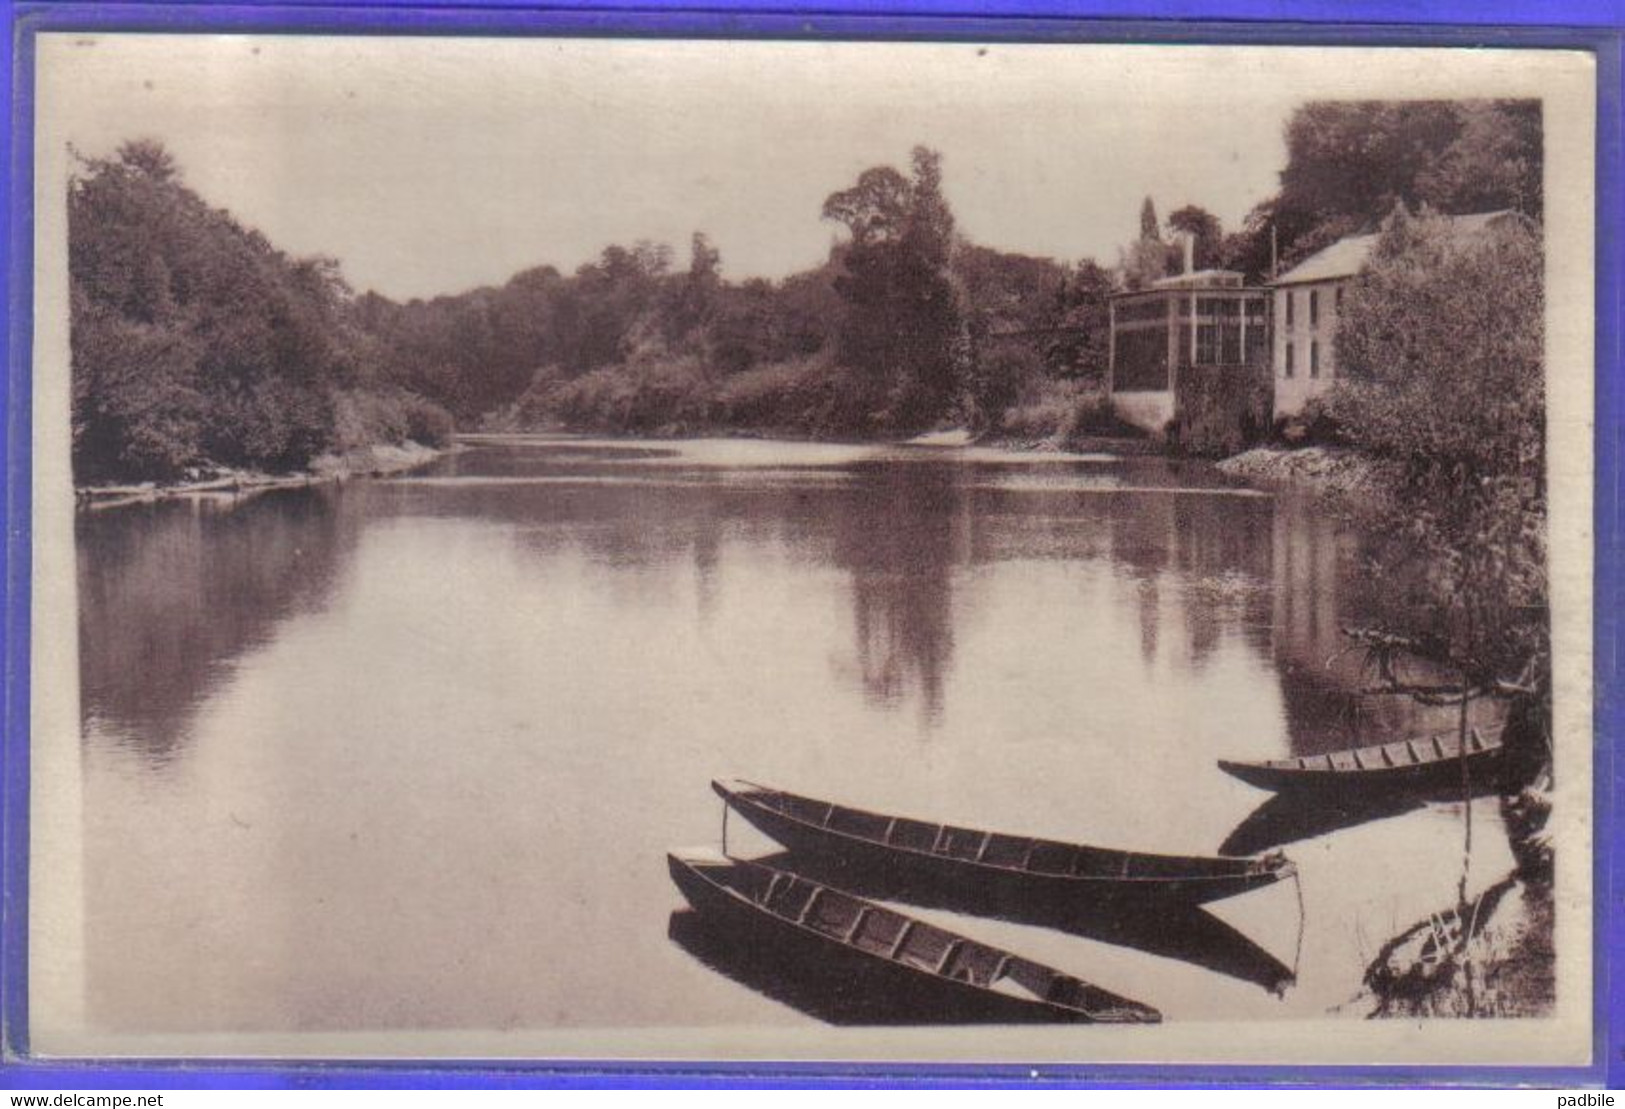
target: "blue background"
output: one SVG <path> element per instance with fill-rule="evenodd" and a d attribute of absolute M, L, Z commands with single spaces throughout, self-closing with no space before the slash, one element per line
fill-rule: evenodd
<path fill-rule="evenodd" d="M 310 0 L 269 3 L 18 3 L 2 0 L 14 52 L 0 53 L 0 74 L 12 107 L 0 120 L 8 166 L 0 186 L 6 266 L 0 277 L 8 308 L 1 326 L 10 370 L 0 401 L 0 447 L 6 460 L 4 520 L 3 789 L 0 793 L 0 1047 L 0 1086 L 13 1089 L 554 1087 L 583 1088 L 1094 1085 L 1102 1087 L 1414 1084 L 1579 1086 L 1625 1084 L 1625 985 L 1611 974 L 1613 953 L 1625 949 L 1625 918 L 1617 909 L 1625 862 L 1616 852 L 1624 771 L 1612 754 L 1625 717 L 1617 664 L 1625 649 L 1621 446 L 1625 445 L 1621 369 L 1621 37 L 1625 30 L 1625 0 L 1050 0 L 810 0 L 803 6 L 768 0 L 716 0 L 662 5 L 634 0 L 558 0 L 543 6 L 519 0 L 445 0 L 337 5 Z M 30 455 L 29 405 L 31 60 L 33 31 L 90 28 L 142 30 L 301 30 L 358 33 L 602 34 L 1071 40 L 1565 46 L 1596 51 L 1599 72 L 1596 459 L 1596 810 L 1597 1013 L 1594 1064 L 1576 1069 L 1068 1065 L 1040 1068 L 1036 1080 L 1027 1067 L 546 1064 L 529 1065 L 88 1063 L 43 1064 L 27 1058 L 26 968 Z"/>

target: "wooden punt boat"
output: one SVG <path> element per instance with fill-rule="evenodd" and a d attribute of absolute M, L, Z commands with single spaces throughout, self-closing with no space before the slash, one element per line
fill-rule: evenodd
<path fill-rule="evenodd" d="M 1464 769 L 1469 785 L 1477 790 L 1499 782 L 1504 772 L 1504 750 L 1501 732 L 1486 738 L 1477 727 L 1470 729 L 1464 748 L 1456 734 L 1404 740 L 1312 756 L 1253 762 L 1218 760 L 1219 767 L 1234 777 L 1262 789 L 1277 791 L 1332 791 L 1344 796 L 1461 791 Z"/>
<path fill-rule="evenodd" d="M 1042 1023 L 1156 1023 L 1162 1018 L 1156 1010 L 1038 963 L 775 868 L 707 853 L 670 853 L 669 872 L 687 900 L 705 916 L 749 936 L 758 949 L 782 950 L 787 957 L 811 955 L 828 962 L 829 970 L 865 993 L 881 992 L 892 1006 L 920 1014 L 921 1022 Z"/>
<path fill-rule="evenodd" d="M 846 807 L 739 780 L 712 783 L 726 804 L 793 853 L 806 853 L 853 872 L 856 884 L 879 877 L 898 890 L 898 899 L 929 904 L 974 900 L 992 915 L 1021 917 L 1039 905 L 1063 911 L 1081 907 L 1096 909 L 1112 902 L 1202 904 L 1271 884 L 1295 873 L 1294 865 L 1279 853 L 1251 858 L 1190 857 L 1139 853 L 971 829 Z"/>

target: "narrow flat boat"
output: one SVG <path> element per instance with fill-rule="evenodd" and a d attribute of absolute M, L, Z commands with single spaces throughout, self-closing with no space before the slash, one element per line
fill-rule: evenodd
<path fill-rule="evenodd" d="M 973 898 L 994 915 L 1020 916 L 1039 904 L 1062 911 L 1081 906 L 1096 908 L 1112 902 L 1202 904 L 1271 884 L 1296 873 L 1292 863 L 1279 853 L 1250 858 L 1192 857 L 1138 853 L 972 829 L 855 809 L 740 780 L 713 781 L 713 788 L 729 807 L 792 852 L 813 855 L 837 868 L 854 871 L 854 881 L 880 878 L 898 889 L 898 899 L 929 904 Z"/>
<path fill-rule="evenodd" d="M 1344 796 L 1461 791 L 1464 773 L 1469 787 L 1479 789 L 1497 784 L 1503 776 L 1504 748 L 1500 731 L 1486 738 L 1477 727 L 1470 729 L 1464 745 L 1456 734 L 1409 739 L 1310 756 L 1253 762 L 1218 760 L 1219 768 L 1252 786 L 1271 791 L 1332 791 Z"/>
<path fill-rule="evenodd" d="M 704 916 L 749 938 L 756 951 L 782 951 L 786 958 L 814 957 L 827 962 L 833 981 L 848 981 L 854 991 L 882 992 L 892 1005 L 921 1014 L 921 1022 L 984 1023 L 1155 1023 L 1161 1020 L 1159 1011 L 1046 966 L 776 868 L 705 852 L 681 852 L 668 855 L 670 875 L 690 904 Z"/>

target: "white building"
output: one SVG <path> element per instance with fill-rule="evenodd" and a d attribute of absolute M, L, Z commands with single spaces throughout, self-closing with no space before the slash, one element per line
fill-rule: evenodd
<path fill-rule="evenodd" d="M 1344 238 L 1313 255 L 1272 281 L 1274 333 L 1272 343 L 1274 414 L 1276 420 L 1301 413 L 1308 401 L 1329 391 L 1340 374 L 1336 334 L 1346 288 L 1364 268 L 1380 235 L 1368 234 Z M 1512 211 L 1499 211 L 1451 217 L 1453 232 L 1466 235 L 1482 233 L 1509 219 L 1523 219 Z"/>

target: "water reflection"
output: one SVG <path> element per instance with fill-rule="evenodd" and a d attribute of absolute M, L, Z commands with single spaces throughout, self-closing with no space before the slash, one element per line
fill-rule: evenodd
<path fill-rule="evenodd" d="M 337 511 L 333 489 L 291 489 L 240 500 L 220 498 L 171 501 L 82 514 L 77 518 L 80 668 L 82 716 L 157 764 L 174 759 L 195 713 L 236 658 L 269 640 L 277 623 L 292 613 L 319 608 L 329 595 L 344 546 L 354 540 L 354 518 Z"/>
<path fill-rule="evenodd" d="M 1380 740 L 1406 724 L 1403 710 L 1360 703 L 1358 658 L 1341 657 L 1339 624 L 1367 620 L 1375 590 L 1357 571 L 1358 540 L 1299 504 L 1239 494 L 1207 471 L 1149 460 L 984 460 L 864 449 L 749 447 L 709 444 L 655 446 L 486 443 L 417 478 L 268 494 L 227 512 L 179 501 L 81 517 L 78 550 L 86 796 L 86 1007 L 104 1027 L 178 1030 L 719 1025 L 792 1018 L 663 941 L 673 895 L 654 858 L 717 831 L 708 779 L 738 773 L 887 811 L 940 813 L 971 824 L 1168 854 L 1211 854 L 1262 799 L 1217 771 L 1215 758 L 1262 759 Z M 1084 941 L 1103 984 L 1136 996 L 1143 981 L 1170 1017 L 1318 1015 L 1353 992 L 1369 955 L 1357 937 L 1384 935 L 1452 895 L 1461 839 L 1449 813 L 1428 809 L 1332 830 L 1274 812 L 1259 837 L 1322 835 L 1300 866 L 1310 907 L 1300 983 L 1277 1001 L 1296 927 L 1292 895 L 1263 893 L 1188 919 L 1053 920 L 1016 938 L 1063 967 Z"/>
<path fill-rule="evenodd" d="M 1284 845 L 1415 811 L 1424 805 L 1423 798 L 1401 795 L 1332 799 L 1323 792 L 1308 797 L 1289 793 L 1272 795 L 1238 824 L 1217 850 L 1220 855 L 1240 857 L 1257 854 Z"/>
<path fill-rule="evenodd" d="M 868 469 L 833 504 L 827 521 L 835 533 L 835 563 L 850 574 L 856 655 L 864 689 L 872 700 L 887 705 L 899 704 L 911 690 L 919 700 L 922 722 L 934 723 L 942 714 L 945 676 L 953 654 L 953 569 L 967 558 L 968 511 L 959 485 L 962 475 L 957 467 L 904 468 L 880 466 Z"/>
<path fill-rule="evenodd" d="M 1393 737 L 1450 726 L 1454 714 L 1448 709 L 1424 709 L 1404 697 L 1361 695 L 1372 680 L 1362 651 L 1355 648 L 1343 628 L 1367 623 L 1381 607 L 1382 592 L 1393 584 L 1375 581 L 1363 572 L 1358 536 L 1304 499 L 1287 497 L 1277 503 L 1271 537 L 1274 588 L 1271 593 L 1275 649 L 1293 756 L 1308 756 L 1382 741 L 1382 737 Z"/>

